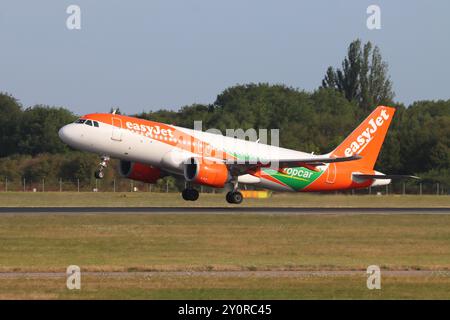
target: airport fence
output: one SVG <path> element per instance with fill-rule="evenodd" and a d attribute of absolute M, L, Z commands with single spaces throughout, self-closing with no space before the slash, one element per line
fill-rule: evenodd
<path fill-rule="evenodd" d="M 439 195 L 450 195 L 450 189 L 448 185 L 442 183 L 436 182 L 409 182 L 397 181 L 384 186 L 372 187 L 364 189 L 344 191 L 340 193 L 351 194 L 370 194 L 375 195 L 379 194 L 384 195 Z"/>
<path fill-rule="evenodd" d="M 0 182 L 0 192 L 167 192 L 180 192 L 185 186 L 185 182 L 181 180 L 177 180 L 171 177 L 167 177 L 159 180 L 155 185 L 123 178 L 105 179 L 94 179 L 87 181 L 76 179 L 11 179 L 4 177 Z M 338 194 L 375 194 L 418 195 L 450 195 L 450 189 L 448 185 L 442 183 L 422 181 L 423 182 L 406 182 L 398 181 L 385 186 L 375 187 L 357 190 L 352 190 L 336 192 Z M 202 193 L 213 193 L 222 191 L 200 185 L 195 187 Z M 241 188 L 253 191 L 255 188 L 250 185 Z"/>
<path fill-rule="evenodd" d="M 184 181 L 178 180 L 171 177 L 167 177 L 159 180 L 157 184 L 151 184 L 132 180 L 124 178 L 104 179 L 93 179 L 88 181 L 77 179 L 10 179 L 6 177 L 0 181 L 0 192 L 163 192 L 167 193 L 172 192 L 180 192 L 185 186 Z M 214 188 L 202 186 L 197 186 L 199 191 L 206 193 L 215 193 Z"/>

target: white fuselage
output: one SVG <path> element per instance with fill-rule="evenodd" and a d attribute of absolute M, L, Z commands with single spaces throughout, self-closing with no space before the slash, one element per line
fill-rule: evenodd
<path fill-rule="evenodd" d="M 150 135 L 139 130 L 135 130 L 125 123 L 119 127 L 100 122 L 98 127 L 77 123 L 73 123 L 65 126 L 60 130 L 59 134 L 62 140 L 74 148 L 95 153 L 101 155 L 106 155 L 117 159 L 143 163 L 158 167 L 172 174 L 183 175 L 183 164 L 186 159 L 196 155 L 195 144 L 201 141 L 217 149 L 223 150 L 227 153 L 241 155 L 251 160 L 265 161 L 263 159 L 272 159 L 301 158 L 306 156 L 310 158 L 315 156 L 310 154 L 269 145 L 201 131 L 174 126 L 171 126 L 174 130 L 196 138 L 191 146 L 192 141 L 179 141 L 176 146 L 166 143 L 177 140 L 176 136 L 156 134 Z M 238 180 L 243 183 L 262 183 L 261 179 L 248 175 L 242 175 Z M 272 183 L 266 181 L 267 187 L 273 188 Z"/>

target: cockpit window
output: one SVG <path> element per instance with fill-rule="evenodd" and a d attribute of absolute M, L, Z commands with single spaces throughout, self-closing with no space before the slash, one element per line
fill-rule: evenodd
<path fill-rule="evenodd" d="M 90 126 L 99 127 L 99 123 L 97 121 L 89 120 L 80 118 L 78 119 L 73 123 L 82 124 L 88 125 Z"/>

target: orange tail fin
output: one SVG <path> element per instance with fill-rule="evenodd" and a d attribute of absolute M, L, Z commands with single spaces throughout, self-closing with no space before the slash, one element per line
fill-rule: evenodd
<path fill-rule="evenodd" d="M 380 151 L 392 119 L 395 112 L 395 108 L 383 106 L 379 106 L 331 153 L 331 156 L 340 156 L 338 157 L 350 156 L 356 154 L 362 156 L 362 159 L 356 161 L 363 167 L 372 169 L 374 166 Z"/>

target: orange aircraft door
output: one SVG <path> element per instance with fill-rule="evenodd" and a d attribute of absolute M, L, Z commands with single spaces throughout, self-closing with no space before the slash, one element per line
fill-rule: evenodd
<path fill-rule="evenodd" d="M 335 182 L 336 178 L 336 163 L 330 163 L 328 167 L 327 173 L 327 177 L 326 182 L 330 184 L 333 184 Z"/>
<path fill-rule="evenodd" d="M 113 127 L 111 139 L 113 140 L 120 141 L 122 140 L 122 120 L 119 118 L 112 117 L 112 123 Z"/>

